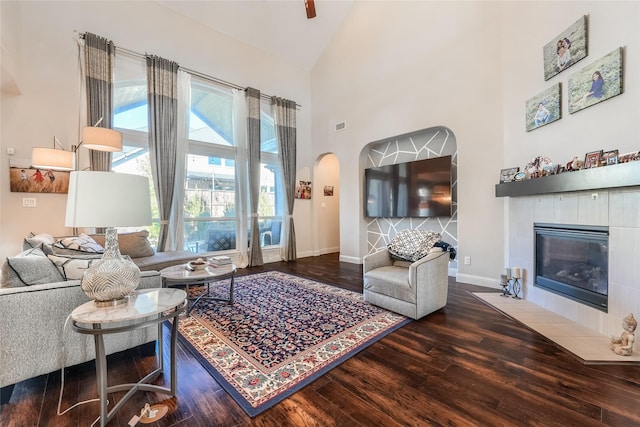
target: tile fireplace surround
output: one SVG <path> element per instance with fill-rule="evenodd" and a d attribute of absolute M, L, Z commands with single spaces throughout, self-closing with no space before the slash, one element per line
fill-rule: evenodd
<path fill-rule="evenodd" d="M 525 269 L 523 293 L 525 299 L 579 324 L 605 335 L 619 335 L 622 331 L 622 319 L 631 312 L 636 318 L 640 318 L 640 186 L 622 188 L 614 188 L 509 197 L 506 206 L 506 214 L 509 219 L 507 234 L 508 243 L 507 262 L 508 266 L 519 266 Z M 609 227 L 609 305 L 608 314 L 534 286 L 534 223 L 593 225 Z"/>

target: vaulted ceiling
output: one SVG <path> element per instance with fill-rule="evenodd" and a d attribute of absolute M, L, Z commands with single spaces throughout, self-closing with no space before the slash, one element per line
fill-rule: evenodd
<path fill-rule="evenodd" d="M 306 19 L 304 0 L 227 0 L 205 1 L 173 1 L 159 0 L 157 3 L 202 24 L 299 67 L 311 71 L 336 32 L 340 27 L 351 9 L 354 0 L 315 0 L 316 18 Z"/>

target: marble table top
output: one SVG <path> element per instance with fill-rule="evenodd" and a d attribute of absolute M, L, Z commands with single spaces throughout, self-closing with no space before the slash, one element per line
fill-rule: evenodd
<path fill-rule="evenodd" d="M 71 316 L 72 320 L 79 323 L 94 324 L 101 324 L 119 322 L 140 319 L 152 316 L 177 307 L 182 304 L 186 304 L 187 295 L 183 290 L 171 288 L 152 288 L 146 289 L 134 290 L 129 297 L 128 303 L 112 307 L 96 307 L 93 301 L 82 304 L 72 311 Z"/>

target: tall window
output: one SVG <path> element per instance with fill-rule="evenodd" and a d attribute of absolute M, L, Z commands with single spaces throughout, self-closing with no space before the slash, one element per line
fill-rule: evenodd
<path fill-rule="evenodd" d="M 123 153 L 113 153 L 112 162 L 112 169 L 116 172 L 135 174 L 149 177 L 153 223 L 148 229 L 150 234 L 149 238 L 152 244 L 156 246 L 159 233 L 159 212 L 151 175 L 151 170 L 148 146 L 148 112 L 147 89 L 146 66 L 143 60 L 122 55 L 115 61 L 114 72 L 114 117 L 113 126 L 123 133 Z"/>
<path fill-rule="evenodd" d="M 240 227 L 247 227 L 248 219 L 242 218 L 236 207 L 240 194 L 248 194 L 248 191 L 238 191 L 242 181 L 236 177 L 236 161 L 247 161 L 240 158 L 234 134 L 233 97 L 231 90 L 192 76 L 187 155 L 185 161 L 185 175 L 183 209 L 184 215 L 183 224 L 184 248 L 196 252 L 211 252 L 237 249 L 241 243 L 236 240 Z M 148 113 L 145 64 L 143 60 L 122 55 L 116 58 L 114 103 L 115 113 L 114 126 L 124 133 L 124 152 L 114 155 L 113 171 L 140 174 L 151 177 L 148 149 Z M 269 103 L 263 101 L 261 119 L 262 151 L 261 187 L 259 208 L 261 245 L 279 245 L 284 204 L 280 167 L 274 125 Z M 150 238 L 158 238 L 158 211 L 155 207 L 154 224 L 150 229 Z M 151 203 L 156 204 L 154 192 Z"/>
<path fill-rule="evenodd" d="M 260 198 L 258 210 L 260 217 L 261 241 L 263 246 L 274 245 L 279 245 L 284 211 L 284 194 L 281 169 L 273 115 L 269 101 L 261 100 L 261 175 Z"/>

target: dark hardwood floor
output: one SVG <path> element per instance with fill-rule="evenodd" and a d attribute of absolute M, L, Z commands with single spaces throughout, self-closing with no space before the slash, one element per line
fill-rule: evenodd
<path fill-rule="evenodd" d="M 585 365 L 538 334 L 497 312 L 470 295 L 469 291 L 490 291 L 485 288 L 454 282 L 450 277 L 449 300 L 445 308 L 418 321 L 412 322 L 370 346 L 295 394 L 252 420 L 183 347 L 178 347 L 179 389 L 177 398 L 139 391 L 120 411 L 111 425 L 124 426 L 147 402 L 168 404 L 170 412 L 153 426 L 420 426 L 425 425 L 534 426 L 640 426 L 640 365 Z M 0 426 L 89 426 L 98 417 L 98 403 L 83 405 L 62 416 L 55 415 L 61 379 L 59 371 L 16 384 L 11 401 L 1 408 Z M 272 270 L 288 272 L 358 291 L 362 289 L 361 266 L 338 262 L 337 253 L 243 270 L 241 274 Z M 135 382 L 155 365 L 155 357 L 141 355 L 139 348 L 109 357 L 109 382 Z M 90 362 L 67 370 L 62 408 L 96 396 L 94 364 Z M 122 397 L 120 393 L 109 397 L 112 403 Z"/>

